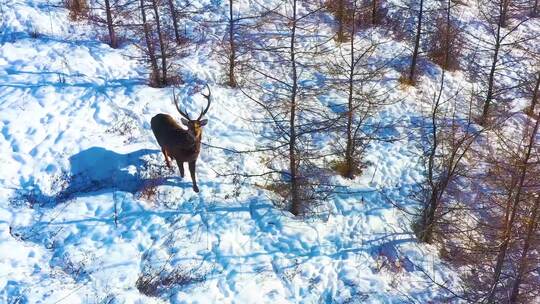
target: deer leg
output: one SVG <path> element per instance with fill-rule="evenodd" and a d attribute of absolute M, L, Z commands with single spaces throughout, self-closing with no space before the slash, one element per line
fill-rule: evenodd
<path fill-rule="evenodd" d="M 190 162 L 189 163 L 189 168 L 192 180 L 193 185 L 193 189 L 195 192 L 199 192 L 199 190 L 197 186 L 195 174 L 196 162 L 194 161 Z"/>
<path fill-rule="evenodd" d="M 182 162 L 177 159 L 176 161 L 179 168 L 181 177 L 183 178 L 184 176 L 184 167 L 183 162 Z"/>
<path fill-rule="evenodd" d="M 170 169 L 171 167 L 170 162 L 166 151 L 163 147 L 162 150 L 162 151 L 164 155 L 167 167 Z"/>

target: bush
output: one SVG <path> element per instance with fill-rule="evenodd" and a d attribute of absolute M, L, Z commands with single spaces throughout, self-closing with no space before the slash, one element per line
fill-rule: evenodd
<path fill-rule="evenodd" d="M 137 197 L 143 199 L 147 201 L 156 203 L 159 199 L 155 197 L 159 194 L 158 186 L 162 185 L 165 179 L 170 173 L 170 169 L 165 166 L 165 165 L 152 162 L 145 162 L 139 176 L 143 182 L 140 187 L 137 191 Z M 174 165 L 171 169 L 174 170 Z"/>
<path fill-rule="evenodd" d="M 127 144 L 127 143 L 131 143 L 135 141 L 140 134 L 138 134 L 137 129 L 138 122 L 133 118 L 129 116 L 120 116 L 114 124 L 105 131 L 108 134 L 113 134 L 121 136 L 125 138 L 123 142 Z"/>
<path fill-rule="evenodd" d="M 30 30 L 29 34 L 31 38 L 37 39 L 38 38 L 42 36 L 42 35 L 38 29 L 34 26 L 30 29 Z"/>
<path fill-rule="evenodd" d="M 50 176 L 50 189 L 48 189 L 44 192 L 37 183 L 25 189 L 17 189 L 14 194 L 9 200 L 10 206 L 16 208 L 23 207 L 34 208 L 61 203 L 69 199 L 72 195 L 73 191 L 69 186 L 73 183 L 74 175 L 73 177 L 69 171 L 63 171 L 54 175 Z"/>
<path fill-rule="evenodd" d="M 175 269 L 169 272 L 161 271 L 157 273 L 143 273 L 137 278 L 136 285 L 137 289 L 143 294 L 147 296 L 157 297 L 163 294 L 172 288 L 186 286 L 191 284 L 204 282 L 206 279 L 206 273 L 202 273 L 198 272 L 193 269 Z"/>

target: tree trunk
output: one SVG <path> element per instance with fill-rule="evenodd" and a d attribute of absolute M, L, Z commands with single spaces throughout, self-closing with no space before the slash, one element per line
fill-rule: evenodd
<path fill-rule="evenodd" d="M 508 10 L 510 4 L 510 0 L 500 0 L 502 5 L 501 15 L 502 15 L 500 20 L 501 26 L 503 28 L 507 26 Z"/>
<path fill-rule="evenodd" d="M 298 165 L 298 161 L 296 151 L 296 142 L 297 138 L 296 131 L 296 111 L 297 103 L 296 105 L 298 78 L 297 74 L 295 42 L 296 37 L 297 5 L 297 0 L 293 0 L 293 5 L 292 28 L 291 32 L 290 55 L 291 63 L 292 83 L 289 124 L 290 124 L 289 154 L 290 185 L 291 187 L 291 214 L 298 215 L 302 213 L 302 205 L 301 198 L 299 194 Z"/>
<path fill-rule="evenodd" d="M 483 126 L 487 122 L 487 118 L 489 113 L 489 109 L 493 98 L 494 82 L 496 67 L 498 62 L 498 58 L 501 44 L 501 29 L 504 17 L 503 12 L 503 6 L 502 1 L 504 0 L 500 0 L 500 8 L 499 6 L 500 13 L 499 20 L 497 24 L 496 38 L 495 45 L 494 53 L 491 67 L 488 79 L 488 88 L 485 102 L 484 103 L 482 115 L 480 122 Z"/>
<path fill-rule="evenodd" d="M 168 0 L 169 10 L 170 8 L 173 26 L 175 37 L 177 44 L 181 43 L 181 38 L 179 32 L 177 19 L 177 14 L 176 9 L 174 4 L 174 0 Z"/>
<path fill-rule="evenodd" d="M 418 17 L 417 32 L 416 30 L 415 44 L 410 68 L 409 79 L 409 83 L 413 84 L 414 82 L 416 65 L 419 49 L 421 34 L 422 23 L 423 13 L 423 1 L 425 0 L 420 0 L 420 7 Z"/>
<path fill-rule="evenodd" d="M 428 204 L 423 210 L 420 222 L 420 226 L 417 233 L 421 242 L 430 242 L 432 236 L 435 213 L 438 205 L 438 194 L 439 192 L 438 183 L 435 179 L 435 156 L 437 151 L 439 140 L 437 134 L 437 123 L 436 119 L 439 105 L 440 97 L 436 101 L 431 115 L 432 121 L 432 140 L 433 144 L 429 152 L 428 165 L 428 180 L 430 192 L 430 198 Z M 441 82 L 441 91 L 444 84 L 444 70 L 443 72 Z"/>
<path fill-rule="evenodd" d="M 527 265 L 527 259 L 531 243 L 534 236 L 534 231 L 538 224 L 538 212 L 540 205 L 540 196 L 538 196 L 536 200 L 530 215 L 530 219 L 527 228 L 527 234 L 525 239 L 522 253 L 518 270 L 517 275 L 512 287 L 512 291 L 510 297 L 510 303 L 516 303 L 518 299 L 519 292 L 520 286 L 526 271 Z"/>
<path fill-rule="evenodd" d="M 140 0 L 140 6 L 143 25 L 143 30 L 145 35 L 145 39 L 147 47 L 147 52 L 150 59 L 151 66 L 153 77 L 152 81 L 158 84 L 159 80 L 159 71 L 157 63 L 157 59 L 155 55 L 155 51 L 152 38 L 151 39 L 149 26 L 147 22 L 145 10 L 144 0 Z"/>
<path fill-rule="evenodd" d="M 443 69 L 440 82 L 440 89 L 431 114 L 432 129 L 431 134 L 433 144 L 429 152 L 428 163 L 428 180 L 430 192 L 430 197 L 426 208 L 424 208 L 420 222 L 420 227 L 418 227 L 417 235 L 421 242 L 431 242 L 436 221 L 435 214 L 439 206 L 442 196 L 445 191 L 452 174 L 452 168 L 455 167 L 455 156 L 458 150 L 452 150 L 451 153 L 450 161 L 445 164 L 446 168 L 446 176 L 441 180 L 435 177 L 435 158 L 439 144 L 437 121 L 437 115 L 441 100 L 445 79 L 445 71 Z M 446 34 L 445 40 L 449 41 L 450 29 L 450 18 L 451 0 L 447 0 L 446 16 Z M 447 65 L 449 61 L 449 50 L 447 47 L 445 55 L 445 60 L 444 64 Z"/>
<path fill-rule="evenodd" d="M 107 21 L 108 33 L 109 31 L 110 46 L 113 48 L 117 48 L 118 46 L 113 24 L 112 15 L 110 4 L 110 0 L 105 0 L 106 17 Z"/>
<path fill-rule="evenodd" d="M 538 16 L 539 0 L 535 0 L 532 11 L 532 16 L 534 17 Z"/>
<path fill-rule="evenodd" d="M 344 0 L 338 0 L 338 17 L 337 15 L 338 23 L 338 41 L 341 42 L 345 41 L 344 30 Z"/>
<path fill-rule="evenodd" d="M 165 86 L 167 85 L 167 70 L 165 42 L 163 38 L 162 30 L 161 29 L 159 11 L 158 9 L 157 0 L 152 0 L 152 4 L 155 16 L 156 26 L 160 47 L 161 59 L 161 71 L 162 69 L 161 76 L 161 84 Z"/>
<path fill-rule="evenodd" d="M 432 190 L 429 202 L 426 208 L 423 210 L 421 222 L 421 226 L 419 227 L 418 236 L 420 241 L 426 243 L 430 243 L 432 239 L 435 223 L 435 213 L 438 207 L 439 203 L 439 189 L 432 189 Z"/>
<path fill-rule="evenodd" d="M 493 303 L 497 285 L 498 285 L 503 266 L 511 239 L 516 215 L 521 198 L 521 196 L 524 186 L 529 160 L 531 156 L 532 150 L 535 145 L 540 119 L 537 119 L 527 147 L 526 153 L 521 165 L 521 168 L 519 182 L 516 189 L 516 193 L 511 203 L 509 217 L 504 229 L 502 242 L 499 247 L 499 251 L 494 269 L 494 273 L 491 287 L 487 298 L 489 303 Z"/>
<path fill-rule="evenodd" d="M 531 104 L 529 110 L 528 108 L 528 112 L 530 115 L 534 114 L 535 108 L 538 102 L 538 100 L 540 97 L 540 71 L 537 76 L 536 84 L 534 89 Z"/>
<path fill-rule="evenodd" d="M 348 100 L 347 123 L 347 138 L 345 158 L 346 168 L 345 177 L 351 179 L 355 177 L 353 173 L 354 169 L 354 155 L 355 139 L 353 135 L 353 120 L 354 112 L 353 95 L 353 91 L 355 71 L 355 55 L 354 42 L 355 24 L 353 23 L 351 31 L 350 44 L 351 51 L 350 58 L 351 61 L 349 67 L 350 67 L 348 81 Z M 355 0 L 353 10 L 353 20 L 355 16 L 356 4 L 356 0 Z"/>
<path fill-rule="evenodd" d="M 377 25 L 379 20 L 378 19 L 378 1 L 376 0 L 372 0 L 372 6 L 371 19 L 372 25 Z"/>
<path fill-rule="evenodd" d="M 234 25 L 233 4 L 233 0 L 229 0 L 229 44 L 230 48 L 229 59 L 229 82 L 229 86 L 233 87 L 237 87 L 237 84 L 234 71 L 235 71 L 236 48 L 234 37 Z"/>

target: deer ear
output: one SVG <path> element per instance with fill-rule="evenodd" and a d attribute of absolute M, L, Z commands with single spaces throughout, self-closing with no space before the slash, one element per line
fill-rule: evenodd
<path fill-rule="evenodd" d="M 181 122 L 186 126 L 188 126 L 189 122 L 187 119 L 183 118 L 181 118 Z"/>
<path fill-rule="evenodd" d="M 200 126 L 205 126 L 207 124 L 208 120 L 206 119 L 204 119 L 200 121 Z"/>

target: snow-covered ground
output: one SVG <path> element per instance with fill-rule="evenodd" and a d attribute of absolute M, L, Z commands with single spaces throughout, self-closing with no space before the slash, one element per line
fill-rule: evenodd
<path fill-rule="evenodd" d="M 150 117 L 163 112 L 178 117 L 171 102 L 171 88 L 156 89 L 146 86 L 145 67 L 130 56 L 131 48 L 112 49 L 91 36 L 83 25 L 70 22 L 63 8 L 52 6 L 45 0 L 3 0 L 0 47 L 0 303 L 392 303 L 441 301 L 447 294 L 431 280 L 443 286 L 457 283 L 457 275 L 442 263 L 435 247 L 418 243 L 410 231 L 410 219 L 389 202 L 397 202 L 402 206 L 413 205 L 410 197 L 415 185 L 422 180 L 422 169 L 417 160 L 422 148 L 410 138 L 410 131 L 421 115 L 416 101 L 422 89 L 406 89 L 393 92 L 401 101 L 382 110 L 380 120 L 399 121 L 394 131 L 399 141 L 374 143 L 367 154 L 372 165 L 355 181 L 336 180 L 354 194 L 338 194 L 325 203 L 325 216 L 298 220 L 272 204 L 265 191 L 248 183 L 221 176 L 222 170 L 239 167 L 246 171 L 258 171 L 258 157 L 203 146 L 197 169 L 200 193 L 193 193 L 189 177 L 181 181 L 176 171 L 165 170 L 163 157 L 150 129 Z M 207 50 L 200 49 L 183 59 L 182 66 L 191 73 L 186 84 L 180 87 L 180 99 L 195 111 L 205 102 L 197 91 L 207 82 L 211 84 L 214 98 L 203 136 L 205 142 L 216 146 L 241 150 L 254 147 L 255 141 L 245 98 L 240 92 L 220 86 L 221 71 L 217 61 L 208 59 Z M 160 291 L 160 297 L 150 297 L 139 292 L 144 278 L 175 276 L 175 283 Z M 162 173 L 153 199 L 147 199 L 141 190 L 152 186 L 156 179 L 152 172 Z M 449 75 L 449 94 L 461 89 L 460 76 Z M 436 84 L 436 70 L 432 81 L 426 80 L 426 89 Z"/>

